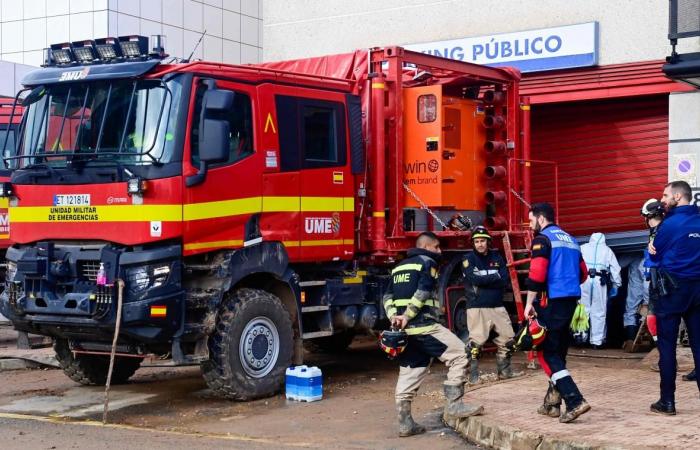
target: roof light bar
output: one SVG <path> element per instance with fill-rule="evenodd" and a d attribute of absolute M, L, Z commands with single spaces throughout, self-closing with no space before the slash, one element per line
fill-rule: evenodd
<path fill-rule="evenodd" d="M 73 52 L 77 62 L 84 64 L 89 64 L 94 62 L 94 61 L 99 58 L 95 50 L 95 42 L 91 40 L 84 41 L 74 42 L 73 41 L 72 46 Z"/>
<path fill-rule="evenodd" d="M 60 44 L 53 44 L 50 48 L 51 58 L 53 62 L 58 65 L 65 65 L 72 64 L 74 61 L 72 50 L 72 47 L 70 43 L 64 43 Z"/>
<path fill-rule="evenodd" d="M 111 37 L 99 39 L 95 39 L 95 46 L 98 54 L 101 60 L 106 61 L 110 61 L 122 57 L 121 48 L 118 42 L 117 38 Z"/>
<path fill-rule="evenodd" d="M 148 44 L 148 38 L 144 36 L 124 36 L 119 38 L 119 43 L 122 53 L 125 58 L 136 58 L 147 57 L 149 53 Z"/>
<path fill-rule="evenodd" d="M 153 47 L 149 49 L 149 38 L 137 35 L 129 35 L 131 36 L 109 37 L 93 40 L 80 41 L 69 43 L 54 44 L 44 50 L 44 67 L 53 66 L 82 65 L 117 62 L 126 62 L 136 60 L 162 59 L 168 56 L 165 52 L 165 36 L 155 35 L 151 37 Z"/>

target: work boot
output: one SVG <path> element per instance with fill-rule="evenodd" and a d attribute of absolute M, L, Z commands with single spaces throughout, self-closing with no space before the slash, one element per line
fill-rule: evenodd
<path fill-rule="evenodd" d="M 573 421 L 583 414 L 587 412 L 591 409 L 590 405 L 583 399 L 579 405 L 571 409 L 567 409 L 559 418 L 559 423 L 568 423 Z"/>
<path fill-rule="evenodd" d="M 406 437 L 421 434 L 426 431 L 425 427 L 417 424 L 413 419 L 411 413 L 411 401 L 407 400 L 401 400 L 397 405 L 398 412 L 399 432 L 399 437 Z"/>
<path fill-rule="evenodd" d="M 696 373 L 696 369 L 693 369 L 692 371 L 687 374 L 682 376 L 682 380 L 687 381 L 696 381 L 697 377 Z"/>
<path fill-rule="evenodd" d="M 550 381 L 549 386 L 546 394 L 544 398 L 543 404 L 538 408 L 537 412 L 542 415 L 544 415 L 555 418 L 560 416 L 560 409 L 562 401 L 560 394 L 554 385 Z"/>
<path fill-rule="evenodd" d="M 444 394 L 446 398 L 446 403 L 444 409 L 443 420 L 462 418 L 482 414 L 483 412 L 483 406 L 479 405 L 472 405 L 462 402 L 461 400 L 464 394 L 464 384 L 455 385 L 449 384 L 444 384 Z"/>
<path fill-rule="evenodd" d="M 501 380 L 508 379 L 523 375 L 523 372 L 513 372 L 510 356 L 497 356 L 496 363 L 497 361 L 497 367 L 498 379 Z"/>
<path fill-rule="evenodd" d="M 624 352 L 628 353 L 632 352 L 635 338 L 636 340 L 637 331 L 637 327 L 633 325 L 631 326 L 625 326 L 625 340 L 622 347 Z"/>
<path fill-rule="evenodd" d="M 479 380 L 479 372 L 478 368 L 479 364 L 478 359 L 471 359 L 470 364 L 469 383 L 473 385 L 478 384 Z"/>
<path fill-rule="evenodd" d="M 668 415 L 676 415 L 675 402 L 673 401 L 665 401 L 659 400 L 650 406 L 650 410 L 653 412 Z"/>

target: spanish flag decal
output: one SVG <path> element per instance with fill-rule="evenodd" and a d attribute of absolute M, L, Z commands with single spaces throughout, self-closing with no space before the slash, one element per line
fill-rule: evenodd
<path fill-rule="evenodd" d="M 165 306 L 157 306 L 155 305 L 150 307 L 150 316 L 153 318 L 165 318 L 167 315 L 167 307 Z"/>

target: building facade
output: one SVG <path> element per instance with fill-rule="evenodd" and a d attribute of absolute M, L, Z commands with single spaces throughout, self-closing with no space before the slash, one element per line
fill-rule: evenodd
<path fill-rule="evenodd" d="M 23 65 L 37 67 L 42 64 L 42 50 L 51 44 L 104 37 L 137 34 L 148 36 L 159 34 L 166 36 L 166 50 L 172 57 L 187 58 L 194 50 L 193 57 L 217 62 L 238 63 L 255 63 L 262 59 L 262 0 L 19 0 L 1 0 L 0 5 L 0 60 Z M 14 95 L 6 92 L 3 85 L 2 95 Z M 196 44 L 204 32 L 200 46 Z"/>
<path fill-rule="evenodd" d="M 688 86 L 667 80 L 660 69 L 668 54 L 668 0 L 546 0 L 535 2 L 504 0 L 498 2 L 425 0 L 390 0 L 380 3 L 368 1 L 310 0 L 301 9 L 293 2 L 269 1 L 264 4 L 265 61 L 347 52 L 357 48 L 397 45 L 469 62 L 519 66 L 524 72 L 520 93 L 531 101 L 532 158 L 556 162 L 559 170 L 559 207 L 561 224 L 581 237 L 598 231 L 643 239 L 644 224 L 639 215 L 640 206 L 649 197 L 659 197 L 664 184 L 670 179 L 683 178 L 698 187 L 697 169 L 700 148 L 687 139 L 700 137 L 700 123 L 684 113 L 690 103 L 697 104 L 697 96 Z M 534 181 L 533 200 L 551 200 L 553 187 L 547 183 Z M 700 51 L 698 39 L 680 40 L 678 52 Z M 566 41 L 563 28 L 583 25 L 586 30 Z M 557 54 L 568 46 L 569 50 L 564 57 Z M 669 120 L 673 135 L 669 146 Z M 575 50 L 583 45 L 590 50 Z M 623 237 L 619 245 L 630 241 Z"/>

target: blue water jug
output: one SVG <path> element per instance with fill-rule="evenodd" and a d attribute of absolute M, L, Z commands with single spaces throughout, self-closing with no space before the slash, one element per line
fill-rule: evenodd
<path fill-rule="evenodd" d="M 311 367 L 301 366 L 297 375 L 297 400 L 309 402 L 321 400 L 322 398 L 322 371 L 317 367 Z"/>

